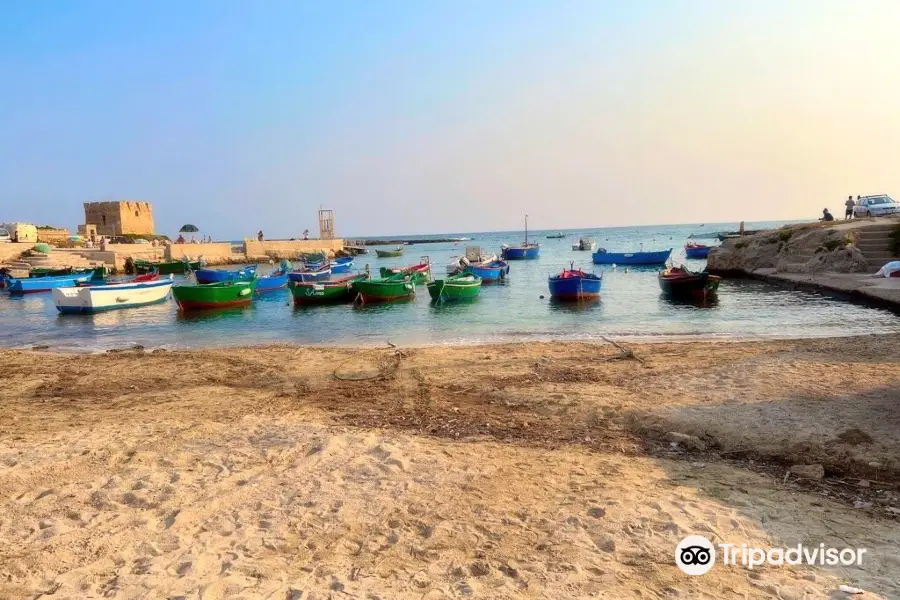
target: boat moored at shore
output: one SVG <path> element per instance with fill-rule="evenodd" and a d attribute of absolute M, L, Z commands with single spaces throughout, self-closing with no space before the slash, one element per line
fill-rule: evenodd
<path fill-rule="evenodd" d="M 672 253 L 672 248 L 662 251 L 653 251 L 647 252 L 643 251 L 628 253 L 619 253 L 609 252 L 601 248 L 591 256 L 594 264 L 637 265 L 664 265 Z"/>
<path fill-rule="evenodd" d="M 139 307 L 163 302 L 168 299 L 173 283 L 171 275 L 165 279 L 149 281 L 116 283 L 94 286 L 58 288 L 52 290 L 54 300 L 57 310 L 63 314 L 90 314 L 120 309 Z"/>

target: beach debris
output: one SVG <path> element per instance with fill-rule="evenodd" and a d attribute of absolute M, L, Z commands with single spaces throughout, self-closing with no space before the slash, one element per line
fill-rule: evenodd
<path fill-rule="evenodd" d="M 865 510 L 870 509 L 874 506 L 872 502 L 867 502 L 860 500 L 854 502 L 853 508 L 857 509 L 861 509 Z"/>
<path fill-rule="evenodd" d="M 43 344 L 41 345 L 36 345 L 32 347 L 32 351 L 46 350 L 50 348 L 50 346 L 48 345 Z"/>
<path fill-rule="evenodd" d="M 696 436 L 673 431 L 666 434 L 666 438 L 669 442 L 680 445 L 688 450 L 705 451 L 707 447 L 705 443 Z"/>
<path fill-rule="evenodd" d="M 820 464 L 802 465 L 798 464 L 790 467 L 790 473 L 802 479 L 819 480 L 823 479 L 825 475 L 824 467 Z"/>
<path fill-rule="evenodd" d="M 635 359 L 643 365 L 646 366 L 645 360 L 635 354 L 633 350 L 602 335 L 601 339 L 614 346 L 622 353 L 620 355 L 609 357 L 605 357 L 599 360 L 605 361 Z"/>
<path fill-rule="evenodd" d="M 854 595 L 863 594 L 866 592 L 862 589 L 844 585 L 839 585 L 839 590 L 847 594 Z"/>
<path fill-rule="evenodd" d="M 858 487 L 865 488 L 870 488 L 871 484 L 868 480 L 859 480 L 858 484 Z"/>

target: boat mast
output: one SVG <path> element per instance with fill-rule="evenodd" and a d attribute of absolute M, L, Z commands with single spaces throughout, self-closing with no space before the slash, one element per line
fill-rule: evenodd
<path fill-rule="evenodd" d="M 528 230 L 527 225 L 528 214 L 526 212 L 525 217 L 525 243 L 526 247 L 528 243 L 528 237 L 527 239 L 528 234 Z"/>

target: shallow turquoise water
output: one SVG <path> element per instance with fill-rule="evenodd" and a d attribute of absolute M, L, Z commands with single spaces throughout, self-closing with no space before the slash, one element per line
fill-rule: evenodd
<path fill-rule="evenodd" d="M 57 349 L 96 350 L 139 344 L 149 347 L 194 347 L 285 342 L 311 344 L 378 345 L 386 343 L 445 344 L 533 339 L 593 339 L 602 335 L 633 339 L 821 337 L 900 331 L 900 317 L 890 311 L 850 304 L 822 294 L 789 290 L 754 281 L 722 281 L 716 303 L 705 307 L 675 302 L 661 297 L 654 269 L 625 271 L 592 265 L 589 252 L 572 252 L 571 245 L 582 233 L 593 236 L 608 251 L 634 251 L 643 243 L 646 250 L 674 247 L 675 262 L 684 262 L 683 244 L 691 232 L 737 228 L 737 224 L 598 229 L 568 232 L 570 236 L 556 241 L 544 238 L 549 232 L 539 231 L 532 234 L 543 245 L 538 261 L 513 261 L 508 285 L 484 286 L 480 297 L 471 303 L 433 306 L 423 286 L 414 302 L 358 307 L 343 305 L 295 309 L 286 290 L 264 295 L 250 308 L 182 316 L 172 301 L 153 306 L 94 315 L 58 315 L 50 294 L 29 295 L 23 298 L 0 297 L 0 345 L 22 347 L 45 344 Z M 373 254 L 356 258 L 358 267 L 368 262 L 375 273 L 379 267 L 412 264 L 425 254 L 434 262 L 435 275 L 443 274 L 450 256 L 462 254 L 467 243 L 498 252 L 501 244 L 522 241 L 520 233 L 448 234 L 439 237 L 473 237 L 472 242 L 422 244 L 407 247 L 403 258 L 379 259 Z M 556 305 L 548 299 L 546 277 L 570 264 L 604 272 L 602 301 L 587 306 Z M 690 268 L 702 269 L 705 261 L 686 261 Z"/>

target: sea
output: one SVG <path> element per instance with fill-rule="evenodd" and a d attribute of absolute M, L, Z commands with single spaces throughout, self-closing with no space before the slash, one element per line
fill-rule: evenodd
<path fill-rule="evenodd" d="M 702 271 L 706 261 L 685 259 L 683 246 L 692 234 L 737 230 L 737 223 L 530 231 L 529 238 L 542 244 L 539 260 L 512 262 L 507 284 L 484 286 L 478 299 L 467 303 L 433 305 L 425 287 L 421 287 L 414 301 L 381 305 L 347 305 L 295 308 L 286 289 L 262 295 L 250 307 L 183 315 L 172 300 L 152 306 L 90 315 L 58 315 L 50 293 L 12 297 L 0 294 L 0 346 L 19 348 L 46 346 L 57 351 L 92 352 L 135 346 L 176 349 L 283 343 L 352 346 L 415 345 L 448 345 L 537 340 L 598 340 L 603 337 L 635 342 L 829 337 L 900 332 L 900 316 L 889 310 L 853 303 L 826 293 L 795 290 L 754 280 L 726 280 L 721 283 L 717 299 L 708 303 L 673 301 L 661 295 L 655 270 L 592 265 L 591 254 L 570 249 L 581 236 L 592 237 L 610 253 L 673 248 L 672 261 Z M 460 232 L 415 237 L 421 239 L 456 238 L 461 241 L 424 243 L 407 246 L 403 257 L 380 259 L 373 253 L 355 258 L 359 270 L 368 265 L 375 274 L 379 267 L 417 264 L 423 256 L 433 262 L 434 276 L 442 276 L 451 257 L 464 255 L 466 246 L 477 246 L 486 252 L 500 252 L 501 245 L 523 242 L 524 232 Z M 546 278 L 572 265 L 604 274 L 600 302 L 561 305 L 550 300 Z M 747 229 L 778 227 L 788 222 L 746 223 Z M 567 234 L 563 239 L 546 239 L 557 232 Z M 277 266 L 260 265 L 261 275 Z"/>

